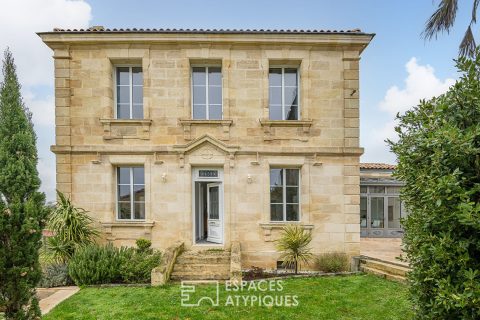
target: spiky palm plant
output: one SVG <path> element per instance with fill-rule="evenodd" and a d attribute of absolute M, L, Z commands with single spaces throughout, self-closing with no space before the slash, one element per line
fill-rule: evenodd
<path fill-rule="evenodd" d="M 300 263 L 309 264 L 313 256 L 313 255 L 309 246 L 312 239 L 312 236 L 310 232 L 303 229 L 302 225 L 290 224 L 284 227 L 280 238 L 276 242 L 276 249 L 281 252 L 280 260 L 283 260 L 282 266 L 289 268 L 294 267 L 296 275 L 298 272 L 298 264 Z"/>
<path fill-rule="evenodd" d="M 47 226 L 54 233 L 53 237 L 48 238 L 47 242 L 47 246 L 50 252 L 57 261 L 65 262 L 71 258 L 75 250 L 79 246 L 85 246 L 94 242 L 99 233 L 93 226 L 93 221 L 86 210 L 74 206 L 69 198 L 57 190 L 58 200 L 56 206 L 51 212 Z"/>
<path fill-rule="evenodd" d="M 426 22 L 425 29 L 422 34 L 424 38 L 429 40 L 437 37 L 438 33 L 445 32 L 449 32 L 453 26 L 457 15 L 458 4 L 458 0 L 441 0 L 437 9 Z M 474 56 L 476 45 L 472 30 L 472 25 L 476 23 L 476 13 L 480 0 L 473 0 L 471 18 L 464 36 L 459 47 L 459 54 L 462 56 Z"/>

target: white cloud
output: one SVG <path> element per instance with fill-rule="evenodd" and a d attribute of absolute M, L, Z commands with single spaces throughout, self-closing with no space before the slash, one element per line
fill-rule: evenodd
<path fill-rule="evenodd" d="M 380 162 L 395 163 L 395 156 L 389 150 L 389 148 L 385 142 L 386 139 L 397 140 L 397 134 L 394 129 L 396 125 L 394 118 L 398 112 L 402 113 L 417 105 L 421 99 L 428 99 L 441 94 L 447 91 L 449 87 L 455 83 L 455 79 L 449 78 L 442 80 L 436 76 L 434 68 L 429 65 L 420 65 L 414 56 L 405 65 L 408 74 L 404 82 L 404 88 L 399 88 L 396 84 L 387 90 L 383 99 L 379 104 L 378 109 L 387 113 L 390 120 L 384 123 L 383 126 L 371 127 L 366 130 L 366 139 L 362 139 L 365 149 L 365 153 L 362 157 L 362 161 L 367 162 Z"/>
<path fill-rule="evenodd" d="M 17 66 L 18 76 L 23 88 L 22 92 L 26 106 L 32 111 L 35 128 L 38 138 L 38 151 L 40 158 L 38 168 L 42 182 L 41 190 L 47 194 L 47 200 L 55 200 L 55 157 L 49 150 L 47 146 L 54 141 L 54 98 L 53 83 L 54 85 L 52 52 L 41 40 L 35 32 L 52 31 L 54 27 L 67 28 L 87 28 L 91 19 L 91 7 L 86 1 L 80 0 L 2 0 L 0 14 L 0 59 L 3 58 L 3 51 L 8 46 L 12 52 Z"/>
<path fill-rule="evenodd" d="M 408 75 L 405 81 L 405 87 L 402 89 L 395 85 L 388 89 L 383 100 L 380 103 L 380 109 L 388 112 L 394 116 L 398 112 L 403 112 L 418 104 L 420 99 L 429 99 L 445 92 L 450 86 L 454 84 L 455 80 L 450 78 L 443 80 L 437 78 L 434 73 L 434 68 L 429 65 L 419 65 L 416 58 L 412 57 L 405 65 Z"/>
<path fill-rule="evenodd" d="M 2 2 L 2 7 L 0 11 L 0 50 L 4 50 L 8 46 L 14 54 L 20 80 L 24 86 L 45 85 L 53 85 L 53 69 L 52 52 L 37 36 L 36 32 L 47 31 L 52 31 L 54 27 L 71 28 L 82 28 L 87 27 L 91 18 L 91 8 L 89 4 L 83 1 L 57 0 L 8 0 Z"/>

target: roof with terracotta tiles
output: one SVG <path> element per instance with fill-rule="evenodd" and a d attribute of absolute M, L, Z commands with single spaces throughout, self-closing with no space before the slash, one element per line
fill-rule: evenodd
<path fill-rule="evenodd" d="M 392 164 L 378 163 L 360 163 L 360 169 L 371 169 L 390 170 L 394 170 L 396 167 L 397 166 Z"/>
<path fill-rule="evenodd" d="M 106 28 L 102 26 L 93 26 L 93 27 L 82 29 L 72 29 L 54 28 L 53 32 L 58 33 L 187 33 L 210 34 L 339 34 L 362 35 L 368 34 L 363 32 L 359 29 L 338 30 L 320 29 L 192 29 L 148 28 Z"/>

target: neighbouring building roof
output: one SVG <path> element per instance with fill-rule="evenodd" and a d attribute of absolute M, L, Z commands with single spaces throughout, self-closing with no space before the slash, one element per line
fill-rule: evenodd
<path fill-rule="evenodd" d="M 93 27 L 82 29 L 72 29 L 54 28 L 52 32 L 61 33 L 180 33 L 212 34 L 352 34 L 365 35 L 367 34 L 358 29 L 338 30 L 310 29 L 191 29 L 147 28 L 106 28 L 103 26 L 93 26 Z"/>
<path fill-rule="evenodd" d="M 392 170 L 396 169 L 396 165 L 391 164 L 379 163 L 360 163 L 360 169 L 371 169 L 388 170 Z"/>

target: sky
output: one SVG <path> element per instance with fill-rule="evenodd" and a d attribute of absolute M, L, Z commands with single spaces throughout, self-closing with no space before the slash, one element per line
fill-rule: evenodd
<path fill-rule="evenodd" d="M 25 103 L 33 113 L 33 120 L 38 139 L 39 164 L 38 168 L 42 182 L 42 189 L 50 201 L 55 199 L 55 159 L 49 148 L 54 142 L 54 86 L 52 53 L 40 40 L 34 32 L 51 31 L 54 27 L 67 28 L 83 28 L 94 25 L 100 25 L 111 28 L 188 28 L 349 29 L 359 28 L 365 32 L 377 34 L 362 55 L 360 69 L 360 106 L 361 146 L 366 149 L 361 161 L 395 163 L 395 156 L 389 152 L 385 139 L 395 139 L 395 115 L 416 105 L 420 99 L 434 96 L 445 92 L 458 76 L 453 59 L 457 56 L 458 46 L 470 20 L 471 1 L 461 1 L 455 25 L 450 34 L 444 34 L 431 41 L 422 40 L 421 35 L 425 22 L 435 9 L 440 0 L 412 0 L 396 1 L 374 0 L 295 0 L 235 0 L 149 0 L 0 0 L 0 51 L 9 47 L 14 54 Z"/>

